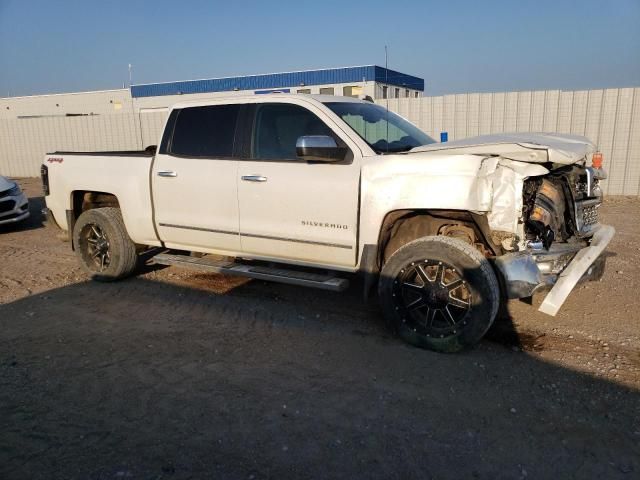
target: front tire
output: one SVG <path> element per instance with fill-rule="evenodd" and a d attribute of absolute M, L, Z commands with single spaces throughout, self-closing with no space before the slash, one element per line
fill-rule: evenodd
<path fill-rule="evenodd" d="M 458 239 L 440 236 L 430 236 L 415 240 L 398 249 L 383 266 L 379 286 L 379 296 L 385 317 L 403 340 L 413 345 L 441 352 L 456 352 L 474 345 L 481 339 L 493 323 L 499 307 L 500 293 L 497 278 L 488 260 L 472 246 Z"/>
<path fill-rule="evenodd" d="M 137 255 L 135 245 L 129 237 L 120 212 L 118 208 L 107 207 L 88 210 L 82 213 L 74 226 L 73 235 L 75 249 L 83 269 L 92 276 L 92 279 L 105 282 L 114 281 L 128 276 L 135 270 L 137 263 Z"/>

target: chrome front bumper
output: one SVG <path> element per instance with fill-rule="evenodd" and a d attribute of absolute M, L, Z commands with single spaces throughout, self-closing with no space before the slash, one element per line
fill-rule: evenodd
<path fill-rule="evenodd" d="M 532 296 L 534 293 L 550 289 L 538 311 L 555 316 L 572 290 L 579 282 L 600 279 L 604 271 L 605 259 L 602 253 L 613 237 L 615 230 L 612 226 L 600 225 L 594 234 L 589 245 L 555 244 L 548 250 L 534 250 L 511 253 L 495 258 L 495 264 L 502 277 L 507 298 L 523 298 Z"/>
<path fill-rule="evenodd" d="M 16 223 L 29 217 L 29 207 L 27 198 L 22 192 L 18 195 L 5 197 L 0 199 L 0 225 Z"/>

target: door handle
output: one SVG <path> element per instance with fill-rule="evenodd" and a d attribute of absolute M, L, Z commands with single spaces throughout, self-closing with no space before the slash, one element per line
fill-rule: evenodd
<path fill-rule="evenodd" d="M 163 177 L 169 177 L 174 178 L 172 177 L 177 177 L 177 173 L 174 171 L 158 171 L 157 174 L 158 176 Z"/>
<path fill-rule="evenodd" d="M 265 182 L 267 181 L 267 177 L 259 175 L 246 175 L 241 177 L 242 181 L 259 182 Z"/>

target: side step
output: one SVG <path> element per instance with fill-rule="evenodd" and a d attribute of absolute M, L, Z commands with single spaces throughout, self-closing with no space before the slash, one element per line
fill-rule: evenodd
<path fill-rule="evenodd" d="M 332 291 L 345 291 L 349 285 L 348 280 L 327 275 L 297 271 L 281 268 L 248 265 L 204 257 L 199 258 L 183 255 L 176 255 L 163 253 L 154 256 L 152 260 L 156 264 L 177 266 L 189 269 L 223 274 L 243 276 L 251 278 Z"/>

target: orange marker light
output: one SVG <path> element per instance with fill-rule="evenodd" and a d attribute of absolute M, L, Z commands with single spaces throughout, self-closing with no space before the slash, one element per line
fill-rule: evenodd
<path fill-rule="evenodd" d="M 592 166 L 595 168 L 602 168 L 603 160 L 603 156 L 601 152 L 595 152 L 592 157 Z"/>

